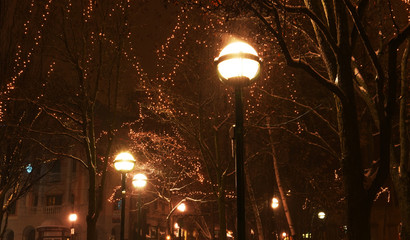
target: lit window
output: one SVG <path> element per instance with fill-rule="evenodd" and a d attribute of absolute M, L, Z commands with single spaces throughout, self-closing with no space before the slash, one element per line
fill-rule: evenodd
<path fill-rule="evenodd" d="M 62 195 L 50 195 L 46 197 L 46 206 L 53 206 L 62 205 Z"/>

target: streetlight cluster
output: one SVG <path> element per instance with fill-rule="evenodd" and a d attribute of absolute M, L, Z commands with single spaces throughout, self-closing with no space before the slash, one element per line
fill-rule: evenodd
<path fill-rule="evenodd" d="M 248 44 L 243 42 L 233 42 L 224 48 L 215 60 L 219 77 L 222 82 L 235 87 L 235 116 L 236 120 L 234 137 L 235 141 L 236 180 L 237 200 L 237 218 L 238 240 L 245 240 L 245 187 L 244 164 L 244 144 L 243 137 L 244 133 L 243 126 L 243 110 L 242 87 L 249 85 L 253 81 L 257 79 L 259 75 L 262 62 L 255 49 Z M 121 231 L 120 240 L 124 240 L 125 197 L 126 189 L 126 174 L 133 170 L 136 162 L 133 156 L 128 152 L 124 152 L 117 155 L 114 161 L 114 168 L 121 173 L 122 184 L 121 185 L 122 198 L 121 203 Z M 134 176 L 132 183 L 136 188 L 142 188 L 146 185 L 147 177 L 141 173 Z M 182 212 L 185 211 L 185 204 L 178 205 L 178 210 Z M 275 208 L 273 202 L 271 207 Z"/>

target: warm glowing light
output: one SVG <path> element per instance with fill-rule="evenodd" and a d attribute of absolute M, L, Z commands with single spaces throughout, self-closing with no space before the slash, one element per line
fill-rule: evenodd
<path fill-rule="evenodd" d="M 136 161 L 132 155 L 130 153 L 126 152 L 121 152 L 123 153 L 118 154 L 115 160 L 114 161 L 114 165 L 115 169 L 121 172 L 125 172 L 124 173 L 131 171 L 134 168 Z"/>
<path fill-rule="evenodd" d="M 320 219 L 324 219 L 326 216 L 325 212 L 322 211 L 318 213 L 318 218 Z"/>
<path fill-rule="evenodd" d="M 179 204 L 177 208 L 180 212 L 184 212 L 186 209 L 186 207 L 185 203 L 180 203 L 182 204 Z"/>
<path fill-rule="evenodd" d="M 145 187 L 147 183 L 147 179 L 146 175 L 145 175 L 141 173 L 137 174 L 133 177 L 133 178 L 132 182 L 133 186 L 137 188 L 141 188 Z"/>
<path fill-rule="evenodd" d="M 174 226 L 175 229 L 179 229 L 180 227 L 178 223 L 175 223 Z"/>
<path fill-rule="evenodd" d="M 170 234 L 169 236 L 168 234 L 166 237 L 167 240 L 170 240 L 171 238 Z"/>
<path fill-rule="evenodd" d="M 70 214 L 69 215 L 69 221 L 71 222 L 75 222 L 76 221 L 78 216 L 77 215 L 76 213 L 72 213 Z"/>
<path fill-rule="evenodd" d="M 232 238 L 233 236 L 233 232 L 228 230 L 227 233 L 227 237 Z"/>
<path fill-rule="evenodd" d="M 233 42 L 225 47 L 221 52 L 219 56 L 215 61 L 217 62 L 217 69 L 220 76 L 221 80 L 229 82 L 234 80 L 238 78 L 245 78 L 248 80 L 252 80 L 256 78 L 260 71 L 260 62 L 261 62 L 255 49 L 248 44 L 243 42 Z"/>
<path fill-rule="evenodd" d="M 281 236 L 282 234 L 282 238 L 283 236 L 284 238 L 288 235 L 287 234 L 286 232 L 282 232 Z"/>
<path fill-rule="evenodd" d="M 279 206 L 279 200 L 275 197 L 273 197 L 272 200 L 271 206 L 274 210 L 275 209 Z"/>

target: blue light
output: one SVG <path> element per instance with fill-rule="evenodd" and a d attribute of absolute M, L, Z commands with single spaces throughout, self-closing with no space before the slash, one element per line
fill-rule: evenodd
<path fill-rule="evenodd" d="M 26 169 L 27 173 L 31 173 L 33 169 L 34 168 L 30 165 L 32 164 L 28 164 L 26 167 Z"/>

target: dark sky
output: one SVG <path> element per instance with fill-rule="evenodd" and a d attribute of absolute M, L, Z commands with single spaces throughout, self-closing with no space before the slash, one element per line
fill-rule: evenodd
<path fill-rule="evenodd" d="M 165 4 L 163 0 L 151 0 L 149 1 L 145 1 L 137 6 L 138 13 L 130 13 L 131 17 L 130 22 L 132 34 L 134 37 L 133 41 L 135 41 L 134 47 L 139 58 L 142 66 L 145 70 L 151 72 L 156 63 L 155 60 L 155 52 L 161 45 L 165 43 L 166 39 L 171 33 L 177 21 L 177 16 L 180 9 L 171 4 Z"/>

